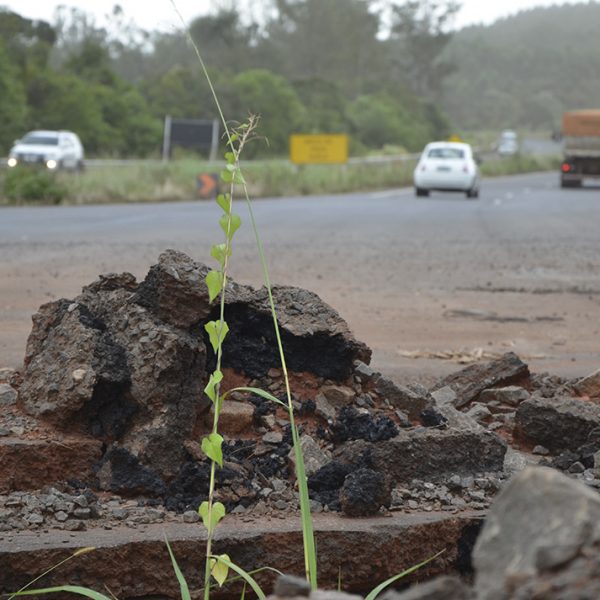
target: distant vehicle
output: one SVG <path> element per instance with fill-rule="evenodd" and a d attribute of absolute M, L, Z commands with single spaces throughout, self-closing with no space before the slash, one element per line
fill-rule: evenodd
<path fill-rule="evenodd" d="M 508 130 L 504 130 L 501 134 L 497 149 L 498 154 L 504 156 L 508 156 L 512 155 L 517 154 L 519 150 L 519 146 L 518 137 L 515 131 Z"/>
<path fill-rule="evenodd" d="M 7 164 L 10 168 L 19 165 L 39 165 L 51 170 L 61 169 L 80 170 L 84 169 L 84 150 L 79 138 L 75 133 L 68 131 L 58 131 L 38 130 L 29 132 L 21 140 L 16 140 L 10 152 Z"/>
<path fill-rule="evenodd" d="M 430 191 L 434 190 L 445 191 L 460 191 L 465 193 L 468 198 L 475 198 L 479 197 L 480 179 L 479 170 L 470 145 L 465 143 L 447 142 L 432 142 L 426 146 L 414 172 L 414 183 L 416 196 L 428 196 Z"/>
<path fill-rule="evenodd" d="M 600 109 L 593 110 L 578 110 L 564 113 L 562 123 L 563 150 L 564 156 L 561 166 L 561 187 L 580 187 L 585 178 L 594 179 L 600 179 Z"/>

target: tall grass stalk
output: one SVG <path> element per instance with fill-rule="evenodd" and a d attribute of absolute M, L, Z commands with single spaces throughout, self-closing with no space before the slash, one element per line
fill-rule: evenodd
<path fill-rule="evenodd" d="M 200 51 L 174 1 L 169 0 L 182 23 L 188 40 L 194 49 L 209 87 L 223 126 L 230 150 L 235 151 L 234 174 L 239 172 L 239 180 L 232 177 L 229 200 L 230 206 L 229 214 L 231 215 L 231 205 L 233 198 L 233 185 L 238 182 L 242 186 L 256 242 L 263 274 L 264 283 L 267 290 L 285 386 L 288 411 L 295 457 L 296 474 L 299 492 L 306 576 L 313 590 L 317 588 L 317 558 L 307 481 L 304 465 L 304 461 L 297 427 L 295 423 L 289 376 L 277 316 L 267 262 L 255 218 L 246 183 L 241 173 L 239 162 L 240 152 L 233 149 L 238 134 L 233 134 L 225 117 L 218 97 Z M 205 583 L 205 600 L 208 600 L 211 567 L 210 562 L 212 537 L 210 527 L 207 545 L 207 559 Z M 217 466 L 213 460 L 211 467 L 208 519 L 210 525 L 211 519 L 214 489 L 214 472 Z M 213 434 L 217 432 L 219 404 L 222 400 L 219 393 L 219 382 L 215 391 L 216 400 Z M 224 302 L 226 274 L 224 269 L 221 297 L 221 331 L 224 323 Z M 251 131 L 256 123 L 251 116 L 247 131 Z M 217 371 L 220 371 L 221 347 L 220 344 L 217 362 Z M 227 226 L 231 225 L 230 219 Z"/>

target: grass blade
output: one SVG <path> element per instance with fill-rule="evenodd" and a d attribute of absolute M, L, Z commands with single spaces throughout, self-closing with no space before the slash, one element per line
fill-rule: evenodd
<path fill-rule="evenodd" d="M 396 581 L 408 575 L 431 562 L 441 555 L 446 550 L 444 549 L 429 558 L 418 564 L 413 566 L 406 570 L 398 574 L 393 576 L 376 586 L 365 598 L 365 600 L 373 600 L 387 587 Z"/>
<path fill-rule="evenodd" d="M 288 405 L 268 392 L 259 388 L 251 387 L 237 387 L 227 391 L 226 394 L 229 394 L 233 392 L 247 392 L 251 393 L 280 405 L 288 411 Z"/>
<path fill-rule="evenodd" d="M 10 597 L 18 596 L 39 595 L 64 592 L 71 593 L 89 598 L 93 600 L 111 600 L 109 597 L 88 588 L 72 585 L 64 585 L 55 587 L 39 589 L 20 591 L 15 593 Z"/>
<path fill-rule="evenodd" d="M 308 487 L 302 450 L 296 426 L 292 425 L 294 448 L 301 514 L 306 573 L 312 589 L 317 589 L 317 564 L 316 551 Z"/>
<path fill-rule="evenodd" d="M 76 557 L 86 554 L 95 550 L 95 547 L 85 547 L 79 549 L 65 559 L 59 562 L 45 571 L 40 575 L 36 577 L 24 586 L 17 592 L 10 595 L 8 600 L 12 600 L 15 596 L 20 595 L 25 595 L 21 593 L 31 587 L 34 583 L 42 578 L 62 565 Z"/>
<path fill-rule="evenodd" d="M 165 540 L 171 560 L 173 568 L 180 586 L 181 596 L 181 600 L 191 600 L 191 596 L 189 590 L 188 584 L 180 569 L 170 546 L 168 540 L 165 535 Z"/>

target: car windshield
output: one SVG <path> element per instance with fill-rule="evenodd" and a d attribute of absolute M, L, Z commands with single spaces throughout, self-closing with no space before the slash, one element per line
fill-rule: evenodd
<path fill-rule="evenodd" d="M 29 134 L 22 139 L 20 143 L 26 145 L 35 145 L 54 146 L 58 145 L 58 136 L 51 136 L 35 134 Z"/>
<path fill-rule="evenodd" d="M 428 158 L 445 159 L 459 159 L 464 158 L 464 150 L 459 148 L 447 147 L 439 147 L 430 149 L 428 153 Z"/>

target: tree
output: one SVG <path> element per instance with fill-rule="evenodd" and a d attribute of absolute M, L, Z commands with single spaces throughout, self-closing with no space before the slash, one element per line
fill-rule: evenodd
<path fill-rule="evenodd" d="M 360 96 L 348 107 L 348 117 L 352 125 L 352 130 L 357 140 L 363 145 L 370 148 L 380 148 L 387 144 L 401 146 L 412 151 L 420 150 L 426 142 L 431 140 L 432 134 L 429 122 L 419 110 L 408 110 L 393 97 L 385 93 Z"/>
<path fill-rule="evenodd" d="M 50 24 L 44 21 L 28 19 L 6 9 L 0 8 L 0 38 L 4 43 L 5 50 L 14 66 L 20 69 L 22 75 L 26 77 L 30 69 L 41 68 L 46 66 L 51 49 L 56 40 L 56 33 Z"/>
<path fill-rule="evenodd" d="M 237 73 L 258 66 L 259 62 L 255 57 L 257 42 L 258 28 L 254 23 L 246 24 L 242 22 L 239 12 L 233 7 L 219 10 L 216 14 L 206 15 L 194 19 L 189 26 L 191 37 L 201 50 L 205 64 L 215 70 Z M 173 33 L 155 33 L 150 38 L 153 47 L 151 52 L 147 52 L 138 62 L 138 73 L 141 69 L 152 78 L 159 77 L 174 67 L 186 67 L 198 71 L 198 59 L 188 43 L 187 37 L 183 31 Z M 268 61 L 261 66 L 270 67 Z"/>
<path fill-rule="evenodd" d="M 276 0 L 277 16 L 266 27 L 267 36 L 263 42 L 267 49 L 262 48 L 260 56 L 271 56 L 275 62 L 273 68 L 291 80 L 312 80 L 335 81 L 344 92 L 353 96 L 367 91 L 370 82 L 382 75 L 384 67 L 382 49 L 377 37 L 380 25 L 378 16 L 370 10 L 370 2 L 365 0 Z"/>
<path fill-rule="evenodd" d="M 256 32 L 256 26 L 252 25 L 246 26 L 241 21 L 239 12 L 232 6 L 228 9 L 221 9 L 216 14 L 199 17 L 191 22 L 189 29 L 192 37 L 202 50 L 206 64 L 215 69 L 239 72 L 252 66 L 251 60 L 254 44 L 254 36 Z"/>
<path fill-rule="evenodd" d="M 89 82 L 114 87 L 121 84 L 120 78 L 117 76 L 112 67 L 112 63 L 108 49 L 103 43 L 92 39 L 82 40 L 80 47 L 66 60 L 64 68 Z"/>
<path fill-rule="evenodd" d="M 228 98 L 224 98 L 229 107 L 227 114 L 236 115 L 239 121 L 244 121 L 250 113 L 259 115 L 261 119 L 259 130 L 259 135 L 265 136 L 268 146 L 256 143 L 248 147 L 249 152 L 259 152 L 275 154 L 281 154 L 287 151 L 289 135 L 298 129 L 303 121 L 305 110 L 296 93 L 289 83 L 282 77 L 263 69 L 256 69 L 247 71 L 236 76 L 231 83 L 231 87 Z"/>
<path fill-rule="evenodd" d="M 460 4 L 454 0 L 409 0 L 400 4 L 391 0 L 391 51 L 396 55 L 392 62 L 396 65 L 396 74 L 401 78 L 406 78 L 413 91 L 419 96 L 427 98 L 432 101 L 439 98 L 443 81 L 455 70 L 456 66 L 452 63 L 441 58 L 442 52 L 453 37 L 449 27 L 460 8 Z"/>
<path fill-rule="evenodd" d="M 87 152 L 95 153 L 103 150 L 111 143 L 113 132 L 103 121 L 101 108 L 97 100 L 93 86 L 87 84 L 73 74 L 63 73 L 57 73 L 51 70 L 38 71 L 33 77 L 28 87 L 27 96 L 27 103 L 30 109 L 28 121 L 28 129 L 68 129 L 78 133 Z"/>
<path fill-rule="evenodd" d="M 0 152 L 4 155 L 8 154 L 12 142 L 23 134 L 27 112 L 25 91 L 16 69 L 12 64 L 7 52 L 0 42 Z"/>
<path fill-rule="evenodd" d="M 346 132 L 348 128 L 348 123 L 345 115 L 346 101 L 338 85 L 332 81 L 326 81 L 317 79 L 294 81 L 293 86 L 306 110 L 301 129 L 305 132 L 317 133 L 324 132 L 332 133 L 337 132 Z"/>
<path fill-rule="evenodd" d="M 164 74 L 142 82 L 140 88 L 147 99 L 153 115 L 161 119 L 168 114 L 175 117 L 194 118 L 215 118 L 216 111 L 210 89 L 204 78 L 201 76 L 197 67 L 175 65 Z M 218 86 L 220 78 L 220 73 L 210 70 L 214 82 Z"/>

